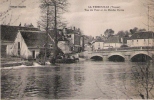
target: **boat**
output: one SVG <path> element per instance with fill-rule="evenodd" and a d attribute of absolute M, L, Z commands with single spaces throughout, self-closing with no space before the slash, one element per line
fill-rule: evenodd
<path fill-rule="evenodd" d="M 70 54 L 63 54 L 65 55 L 57 56 L 56 60 L 54 57 L 51 58 L 50 63 L 67 63 L 65 64 L 75 63 L 79 61 L 79 60 Z"/>

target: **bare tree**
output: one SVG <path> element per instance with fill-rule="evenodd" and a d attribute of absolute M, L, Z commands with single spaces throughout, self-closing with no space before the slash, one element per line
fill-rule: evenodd
<path fill-rule="evenodd" d="M 18 19 L 19 21 L 19 19 L 21 15 L 22 14 L 18 15 L 19 16 L 15 19 L 13 19 L 13 15 L 12 11 L 11 13 L 12 9 L 10 6 L 12 5 L 12 0 L 2 0 L 4 1 L 0 2 L 0 6 L 3 6 L 4 3 L 8 3 L 8 9 L 5 10 L 0 12 L 0 23 L 5 25 L 9 25 L 14 24 Z M 26 0 L 22 0 L 16 5 L 18 6 L 22 5 L 25 1 L 26 3 Z"/>
<path fill-rule="evenodd" d="M 139 96 L 143 99 L 148 99 L 153 98 L 154 95 L 153 94 L 151 91 L 153 90 L 154 82 L 154 74 L 152 69 L 151 71 L 152 67 L 150 63 L 151 62 L 146 62 L 146 64 L 144 65 L 141 64 L 137 66 L 133 66 L 132 71 L 132 75 L 135 81 L 135 84 L 137 84 L 137 86 L 135 86 L 136 89 L 139 94 Z"/>
<path fill-rule="evenodd" d="M 61 28 L 59 27 L 64 26 L 64 22 L 63 24 L 61 15 L 66 11 L 68 4 L 67 0 L 41 0 L 40 9 L 41 7 L 41 15 L 42 13 L 41 19 L 38 23 L 45 31 L 46 29 L 47 38 L 47 42 L 48 40 L 49 30 L 54 30 L 54 34 L 52 36 L 54 37 L 52 37 L 54 40 L 54 56 L 55 58 L 58 54 L 58 45 L 57 47 L 58 42 L 57 38 L 58 28 Z M 46 55 L 46 52 L 45 53 Z"/>

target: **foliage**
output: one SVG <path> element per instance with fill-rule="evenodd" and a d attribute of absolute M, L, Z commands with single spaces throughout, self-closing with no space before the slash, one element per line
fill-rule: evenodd
<path fill-rule="evenodd" d="M 110 29 L 106 29 L 106 31 L 104 33 L 105 37 L 107 37 L 107 38 L 114 34 L 114 30 Z"/>
<path fill-rule="evenodd" d="M 131 34 L 133 34 L 137 32 L 146 31 L 146 29 L 140 29 L 136 27 L 132 28 L 134 29 L 130 29 Z"/>
<path fill-rule="evenodd" d="M 118 32 L 117 35 L 121 37 L 128 37 L 129 33 L 128 31 L 122 31 L 122 30 Z"/>
<path fill-rule="evenodd" d="M 40 54 L 36 57 L 40 58 L 43 58 L 45 55 L 45 50 L 42 49 L 39 53 Z M 50 49 L 46 49 L 46 56 L 48 59 L 51 55 L 52 50 Z"/>

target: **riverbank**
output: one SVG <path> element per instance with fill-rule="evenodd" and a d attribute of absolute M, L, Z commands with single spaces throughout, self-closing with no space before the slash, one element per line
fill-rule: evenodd
<path fill-rule="evenodd" d="M 10 67 L 24 65 L 28 65 L 26 66 L 30 65 L 34 65 L 32 64 L 34 63 L 27 60 L 24 60 L 20 58 L 14 57 L 4 57 L 6 58 L 1 58 L 1 67 Z"/>
<path fill-rule="evenodd" d="M 9 67 L 20 66 L 24 65 L 27 66 L 31 66 L 36 65 L 36 62 L 34 61 L 25 60 L 21 58 L 17 57 L 5 57 L 1 58 L 1 67 Z M 79 58 L 79 62 L 80 60 L 81 62 L 87 60 L 84 58 Z M 47 62 L 47 65 L 49 65 L 49 62 Z M 39 65 L 38 63 L 37 66 Z"/>

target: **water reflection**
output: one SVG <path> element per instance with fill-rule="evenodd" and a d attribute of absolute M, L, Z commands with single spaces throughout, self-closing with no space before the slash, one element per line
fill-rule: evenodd
<path fill-rule="evenodd" d="M 80 87 L 81 87 L 84 80 L 84 69 L 77 65 L 66 65 L 64 66 L 62 65 L 58 67 L 46 67 L 30 68 L 14 69 L 9 72 L 9 73 L 6 74 L 4 73 L 8 71 L 4 69 L 1 77 L 2 81 L 2 98 L 5 99 L 9 98 L 12 99 L 17 99 L 26 98 L 33 99 L 33 97 L 37 98 L 48 99 L 53 99 L 68 98 L 73 96 L 74 94 L 75 96 L 75 92 L 79 91 Z"/>
<path fill-rule="evenodd" d="M 138 98 L 136 94 L 133 92 L 132 84 L 129 82 L 133 79 L 131 79 L 131 66 L 133 66 L 133 63 L 121 62 L 101 62 L 103 61 L 97 62 L 96 62 L 89 61 L 80 63 L 72 64 L 68 64 L 62 65 L 55 67 L 47 66 L 49 67 L 30 67 L 11 69 L 2 69 L 1 81 L 2 89 L 1 87 L 2 95 L 2 99 L 35 99 L 41 99 L 39 100 L 48 99 L 82 99 L 86 98 L 87 99 L 102 98 L 113 99 L 117 99 L 121 98 L 121 99 L 133 97 L 134 95 L 134 98 Z M 126 91 L 123 90 L 128 90 Z"/>

